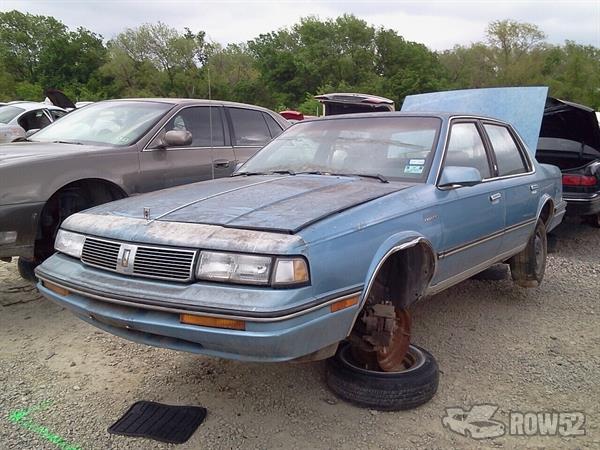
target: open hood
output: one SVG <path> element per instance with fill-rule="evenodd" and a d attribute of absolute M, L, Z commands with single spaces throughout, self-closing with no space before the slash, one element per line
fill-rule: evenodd
<path fill-rule="evenodd" d="M 513 125 L 524 141 L 530 153 L 534 156 L 536 149 L 539 135 L 548 91 L 548 87 L 510 87 L 506 88 L 493 88 L 460 90 L 431 93 L 407 96 L 402 106 L 402 111 L 413 112 L 447 112 L 461 114 L 481 115 L 506 121 Z"/>
<path fill-rule="evenodd" d="M 60 90 L 50 88 L 45 90 L 45 96 L 51 101 L 53 105 L 60 107 L 64 109 L 75 109 L 76 107 L 74 103 Z"/>

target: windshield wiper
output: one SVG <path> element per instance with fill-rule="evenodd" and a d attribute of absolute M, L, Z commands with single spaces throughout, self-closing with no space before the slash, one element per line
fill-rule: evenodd
<path fill-rule="evenodd" d="M 246 176 L 263 175 L 284 174 L 292 175 L 296 175 L 296 173 L 290 170 L 273 170 L 275 171 L 261 172 L 239 172 L 231 176 Z"/>
<path fill-rule="evenodd" d="M 78 145 L 84 145 L 80 142 L 73 141 L 55 140 L 57 141 L 53 141 L 53 143 L 67 144 Z"/>
<path fill-rule="evenodd" d="M 368 174 L 346 173 L 328 173 L 326 172 L 322 174 L 324 174 L 336 176 L 359 177 L 364 178 L 371 178 L 376 179 L 382 182 L 383 183 L 389 183 L 389 180 L 382 175 L 380 174 Z"/>

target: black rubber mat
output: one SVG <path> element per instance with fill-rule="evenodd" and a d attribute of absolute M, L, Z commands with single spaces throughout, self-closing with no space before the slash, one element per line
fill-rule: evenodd
<path fill-rule="evenodd" d="M 206 408 L 193 406 L 174 406 L 145 401 L 139 401 L 132 405 L 126 413 L 116 422 L 108 428 L 109 433 L 137 437 L 144 437 L 168 443 L 180 444 L 186 442 L 205 419 L 207 412 Z"/>

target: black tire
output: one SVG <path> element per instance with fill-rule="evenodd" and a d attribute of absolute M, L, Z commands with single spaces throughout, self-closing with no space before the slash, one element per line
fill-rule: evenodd
<path fill-rule="evenodd" d="M 584 219 L 586 223 L 596 228 L 600 228 L 600 213 L 584 216 Z"/>
<path fill-rule="evenodd" d="M 522 287 L 530 288 L 539 286 L 543 278 L 545 271 L 548 248 L 546 230 L 544 223 L 540 220 L 537 224 L 533 234 L 530 238 L 525 249 L 518 254 L 512 257 L 509 262 L 513 281 L 518 285 Z"/>
<path fill-rule="evenodd" d="M 349 344 L 343 344 L 335 355 L 327 361 L 327 384 L 334 393 L 342 399 L 363 407 L 384 411 L 405 410 L 415 408 L 431 400 L 437 391 L 439 378 L 439 372 L 437 363 L 431 354 L 420 347 L 411 345 L 409 349 L 409 355 L 416 362 L 408 369 L 401 372 L 383 372 L 367 370 L 359 367 L 353 362 Z"/>
<path fill-rule="evenodd" d="M 37 279 L 33 270 L 40 264 L 36 262 L 19 256 L 17 264 L 18 270 L 21 277 L 26 280 L 37 284 Z"/>

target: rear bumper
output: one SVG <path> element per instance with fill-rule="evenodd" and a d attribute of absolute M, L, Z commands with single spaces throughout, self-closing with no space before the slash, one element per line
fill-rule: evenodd
<path fill-rule="evenodd" d="M 7 232 L 17 232 L 16 241 L 5 244 L 0 244 L 0 257 L 22 256 L 28 258 L 32 258 L 39 220 L 40 215 L 44 205 L 42 202 L 41 202 L 14 205 L 6 205 L 0 206 L 0 233 Z"/>
<path fill-rule="evenodd" d="M 592 194 L 581 195 L 567 194 L 563 194 L 563 198 L 567 201 L 567 215 L 572 216 L 578 216 L 591 215 L 600 213 L 600 193 L 596 193 Z"/>
<path fill-rule="evenodd" d="M 559 225 L 562 221 L 566 213 L 567 206 L 567 202 L 563 200 L 559 204 L 555 206 L 554 214 L 550 222 L 547 227 L 547 232 L 551 231 Z"/>

